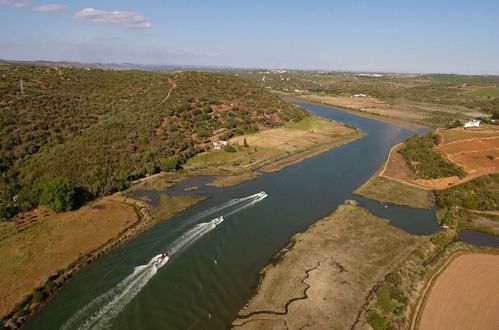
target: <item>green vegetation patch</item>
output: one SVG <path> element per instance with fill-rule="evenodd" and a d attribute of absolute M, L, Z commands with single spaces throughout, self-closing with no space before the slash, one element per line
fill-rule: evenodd
<path fill-rule="evenodd" d="M 487 88 L 483 88 L 475 90 L 469 93 L 475 96 L 484 97 L 499 97 L 499 87 L 491 87 Z"/>
<path fill-rule="evenodd" d="M 484 211 L 495 211 L 499 210 L 499 174 L 490 174 L 490 175 L 479 177 L 473 180 L 453 187 L 445 190 L 435 191 L 436 200 L 439 207 L 449 207 L 454 205 L 468 209 Z"/>
<path fill-rule="evenodd" d="M 444 157 L 432 149 L 440 143 L 440 137 L 430 132 L 423 135 L 409 137 L 398 151 L 404 158 L 407 164 L 412 171 L 421 178 L 426 179 L 434 179 L 455 176 L 462 178 L 466 175 L 465 171 L 461 168 L 452 163 L 448 162 Z"/>
<path fill-rule="evenodd" d="M 433 197 L 431 192 L 427 190 L 409 185 L 374 174 L 376 175 L 371 178 L 355 191 L 355 193 L 367 198 L 383 202 L 387 202 L 400 205 L 404 205 L 417 208 L 431 208 L 433 205 Z"/>
<path fill-rule="evenodd" d="M 299 129 L 299 130 L 308 131 L 321 128 L 329 124 L 330 122 L 329 120 L 323 119 L 319 117 L 313 116 L 311 116 L 296 123 L 292 125 L 292 128 Z"/>
<path fill-rule="evenodd" d="M 177 171 L 191 157 L 209 148 L 213 139 L 227 139 L 248 132 L 283 126 L 290 122 L 297 122 L 309 116 L 306 111 L 282 101 L 277 96 L 249 81 L 233 76 L 212 73 L 186 72 L 171 74 L 136 71 L 112 71 L 14 65 L 1 65 L 0 71 L 0 219 L 9 219 L 18 212 L 28 210 L 39 204 L 40 193 L 45 182 L 57 177 L 64 177 L 75 186 L 75 194 L 94 198 L 125 189 L 130 181 L 160 171 Z"/>

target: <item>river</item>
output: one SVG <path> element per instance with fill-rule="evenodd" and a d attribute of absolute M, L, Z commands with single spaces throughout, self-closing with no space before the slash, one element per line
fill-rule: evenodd
<path fill-rule="evenodd" d="M 391 147 L 414 133 L 395 126 L 320 106 L 299 104 L 313 114 L 360 128 L 367 136 L 274 173 L 263 174 L 258 178 L 230 188 L 207 188 L 203 186 L 192 194 L 206 193 L 209 199 L 158 225 L 87 267 L 68 282 L 57 296 L 25 325 L 25 329 L 90 328 L 135 329 L 224 329 L 228 327 L 238 311 L 249 298 L 257 282 L 258 271 L 266 265 L 274 254 L 287 243 L 292 235 L 305 229 L 319 219 L 329 214 L 347 199 L 355 199 L 374 214 L 391 220 L 392 224 L 414 234 L 429 234 L 439 230 L 434 210 L 422 210 L 374 202 L 352 194 L 354 190 L 369 178 L 384 162 Z M 164 251 L 173 252 L 170 261 L 158 270 L 148 264 L 151 258 Z M 264 190 L 269 196 L 260 201 L 252 195 Z M 217 225 L 208 222 L 219 216 L 225 216 L 225 220 Z"/>

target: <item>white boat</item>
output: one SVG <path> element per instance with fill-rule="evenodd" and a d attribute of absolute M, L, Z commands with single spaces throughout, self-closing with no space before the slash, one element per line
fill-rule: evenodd
<path fill-rule="evenodd" d="M 213 220 L 213 224 L 216 225 L 217 225 L 224 221 L 224 219 L 222 215 L 221 217 L 219 217 Z"/>
<path fill-rule="evenodd" d="M 152 264 L 158 269 L 162 267 L 168 262 L 169 258 L 169 254 L 167 252 L 156 256 L 151 260 Z"/>
<path fill-rule="evenodd" d="M 256 195 L 258 201 L 259 201 L 267 197 L 268 195 L 263 191 L 262 191 L 257 194 Z"/>

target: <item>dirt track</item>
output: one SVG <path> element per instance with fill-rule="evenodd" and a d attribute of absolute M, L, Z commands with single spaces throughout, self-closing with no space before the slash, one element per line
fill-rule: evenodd
<path fill-rule="evenodd" d="M 419 329 L 479 329 L 483 330 L 499 328 L 499 281 L 499 255 L 465 254 L 454 259 L 435 281 L 429 293 L 422 312 Z"/>

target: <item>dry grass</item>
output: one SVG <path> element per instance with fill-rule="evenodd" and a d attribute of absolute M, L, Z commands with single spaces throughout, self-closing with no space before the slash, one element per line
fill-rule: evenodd
<path fill-rule="evenodd" d="M 276 128 L 234 138 L 229 142 L 237 147 L 237 152 L 211 151 L 199 154 L 189 160 L 184 168 L 190 173 L 203 171 L 208 174 L 216 169 L 239 173 L 279 162 L 279 166 L 268 170 L 280 169 L 286 166 L 300 161 L 307 157 L 333 148 L 341 144 L 347 143 L 362 136 L 358 130 L 338 123 L 316 117 L 311 117 L 283 128 Z M 250 147 L 244 147 L 245 138 Z"/>
<path fill-rule="evenodd" d="M 283 128 L 277 128 L 260 132 L 253 134 L 241 136 L 232 139 L 230 143 L 237 144 L 243 145 L 244 138 L 251 147 L 267 148 L 276 148 L 279 150 L 292 153 L 298 150 L 308 148 L 314 145 L 328 143 L 331 139 L 343 135 L 355 133 L 355 129 L 330 121 L 315 117 L 311 117 L 291 126 Z"/>
<path fill-rule="evenodd" d="M 457 141 L 469 139 L 490 137 L 499 136 L 499 127 L 494 125 L 487 126 L 480 128 L 472 128 L 466 129 L 460 128 L 454 129 L 438 130 L 442 138 L 442 143 L 446 144 L 451 143 Z"/>
<path fill-rule="evenodd" d="M 156 190 L 160 191 L 165 190 L 169 188 L 179 182 L 188 178 L 188 176 L 178 172 L 171 173 L 165 172 L 157 174 L 135 181 L 134 184 L 127 192 L 131 192 L 143 190 Z"/>
<path fill-rule="evenodd" d="M 386 220 L 375 217 L 363 208 L 353 205 L 342 205 L 335 212 L 311 226 L 306 232 L 298 234 L 294 237 L 290 246 L 281 251 L 276 265 L 268 265 L 262 272 L 262 279 L 255 294 L 248 303 L 240 312 L 233 324 L 234 327 L 246 329 L 279 328 L 286 324 L 287 328 L 298 329 L 306 326 L 321 329 L 346 329 L 352 326 L 369 292 L 384 275 L 410 251 L 414 249 L 423 238 L 412 236 L 388 224 Z"/>
<path fill-rule="evenodd" d="M 218 187 L 226 187 L 233 186 L 246 181 L 251 180 L 258 177 L 260 174 L 257 172 L 250 172 L 241 174 L 237 175 L 234 175 L 216 176 L 214 180 L 207 185 Z"/>
<path fill-rule="evenodd" d="M 126 228 L 136 222 L 138 218 L 133 207 L 123 202 L 123 198 L 116 196 L 109 196 L 87 205 L 76 211 L 57 214 L 41 208 L 24 215 L 24 221 L 13 223 L 0 223 L 1 232 L 8 235 L 3 235 L 0 244 L 0 315 L 10 312 L 17 302 L 32 291 L 35 287 L 42 284 L 49 276 L 78 259 L 81 255 L 99 247 L 110 239 L 115 237 Z"/>
<path fill-rule="evenodd" d="M 431 208 L 433 205 L 433 197 L 430 191 L 418 187 L 412 186 L 384 177 L 379 176 L 376 174 L 367 181 L 353 193 L 355 193 L 370 199 L 376 200 L 381 202 L 385 202 L 417 208 Z"/>
<path fill-rule="evenodd" d="M 499 293 L 499 285 L 497 281 L 499 274 L 499 256 L 495 255 L 473 254 L 465 254 L 457 257 L 446 267 L 433 283 L 425 302 L 420 322 L 419 329 L 491 329 L 496 329 L 499 324 Z"/>
<path fill-rule="evenodd" d="M 151 208 L 151 213 L 152 217 L 155 222 L 160 222 L 198 203 L 206 198 L 202 196 L 171 196 L 163 193 L 160 197 L 159 205 Z"/>

